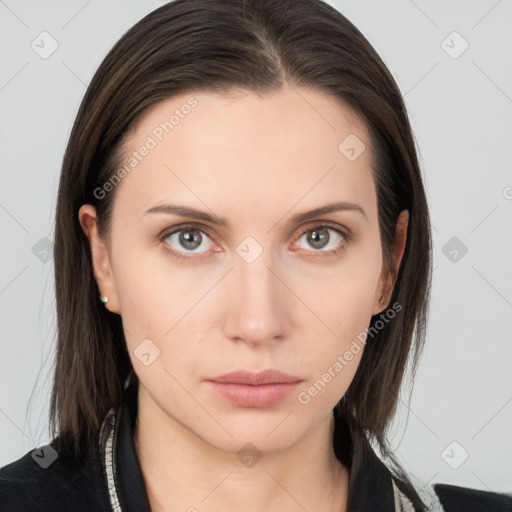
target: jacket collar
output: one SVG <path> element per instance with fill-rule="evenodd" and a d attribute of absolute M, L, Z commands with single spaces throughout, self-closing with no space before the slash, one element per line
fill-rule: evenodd
<path fill-rule="evenodd" d="M 102 424 L 99 437 L 99 445 L 103 473 L 110 501 L 112 512 L 150 512 L 150 505 L 141 469 L 134 445 L 134 432 L 137 415 L 138 380 L 132 371 L 125 384 L 123 399 L 120 407 L 110 409 Z M 397 483 L 386 465 L 379 459 L 365 436 L 356 441 L 352 435 L 348 423 L 344 417 L 334 413 L 335 421 L 335 428 L 343 431 L 343 438 L 347 440 L 343 447 L 333 443 L 335 453 L 339 460 L 350 468 L 349 493 L 349 512 L 382 512 L 423 511 L 423 504 L 414 502 L 414 506 L 403 490 L 403 484 Z"/>

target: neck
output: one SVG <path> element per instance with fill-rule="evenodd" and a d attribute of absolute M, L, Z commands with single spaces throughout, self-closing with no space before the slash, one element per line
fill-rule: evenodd
<path fill-rule="evenodd" d="M 142 386 L 139 386 L 138 413 L 134 435 L 134 442 L 145 483 L 152 512 L 161 512 L 171 510 L 184 510 L 192 512 L 199 510 L 220 511 L 244 509 L 248 512 L 260 512 L 312 510 L 323 512 L 345 512 L 348 499 L 348 471 L 335 456 L 332 446 L 334 419 L 331 413 L 315 430 L 287 449 L 261 454 L 261 459 L 248 467 L 241 465 L 236 453 L 222 451 L 204 441 L 182 424 L 176 421 L 159 408 Z"/>

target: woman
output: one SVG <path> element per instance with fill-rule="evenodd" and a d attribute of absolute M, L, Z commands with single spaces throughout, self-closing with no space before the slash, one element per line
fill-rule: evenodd
<path fill-rule="evenodd" d="M 385 432 L 394 413 L 406 363 L 414 372 L 424 343 L 431 278 L 431 240 L 428 210 L 411 128 L 400 92 L 385 65 L 362 34 L 340 13 L 323 2 L 310 0 L 238 1 L 177 0 L 150 13 L 123 36 L 102 62 L 88 89 L 77 116 L 64 157 L 57 204 L 54 254 L 58 324 L 58 347 L 51 403 L 52 441 L 0 470 L 0 501 L 7 510 L 165 511 L 240 510 L 388 511 L 433 509 L 440 502 L 425 503 L 388 448 Z M 509 497 L 446 485 L 434 487 L 445 510 L 458 510 L 481 499 L 483 510 L 507 510 Z M 373 440 L 390 463 L 390 468 L 372 450 Z"/>

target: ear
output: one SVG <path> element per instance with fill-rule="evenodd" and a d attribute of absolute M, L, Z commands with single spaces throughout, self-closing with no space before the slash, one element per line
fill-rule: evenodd
<path fill-rule="evenodd" d="M 110 311 L 116 313 L 120 310 L 112 272 L 111 268 L 110 255 L 107 247 L 98 234 L 96 210 L 91 204 L 85 204 L 80 207 L 78 215 L 80 224 L 89 241 L 94 274 L 101 296 L 108 296 L 108 302 L 104 306 Z M 100 296 L 97 300 L 100 301 Z"/>
<path fill-rule="evenodd" d="M 395 285 L 406 244 L 408 223 L 409 219 L 409 214 L 408 210 L 403 210 L 398 217 L 395 229 L 395 233 L 394 242 L 392 250 L 392 255 L 391 268 L 383 268 L 374 299 L 374 304 L 372 314 L 373 315 L 385 310 L 387 307 Z M 378 302 L 382 297 L 383 303 Z"/>

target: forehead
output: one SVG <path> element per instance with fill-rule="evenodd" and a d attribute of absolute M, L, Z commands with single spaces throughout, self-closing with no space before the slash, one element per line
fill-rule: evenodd
<path fill-rule="evenodd" d="M 141 117 L 130 134 L 123 161 L 117 163 L 128 170 L 117 191 L 120 204 L 130 202 L 132 213 L 140 214 L 160 200 L 176 198 L 199 207 L 221 208 L 236 205 L 240 214 L 274 208 L 280 203 L 284 212 L 300 201 L 304 206 L 339 200 L 351 200 L 365 196 L 369 203 L 374 199 L 370 143 L 364 124 L 350 109 L 331 96 L 315 90 L 286 87 L 277 92 L 261 96 L 254 92 L 233 90 L 228 94 L 196 92 L 165 99 L 151 106 Z"/>

